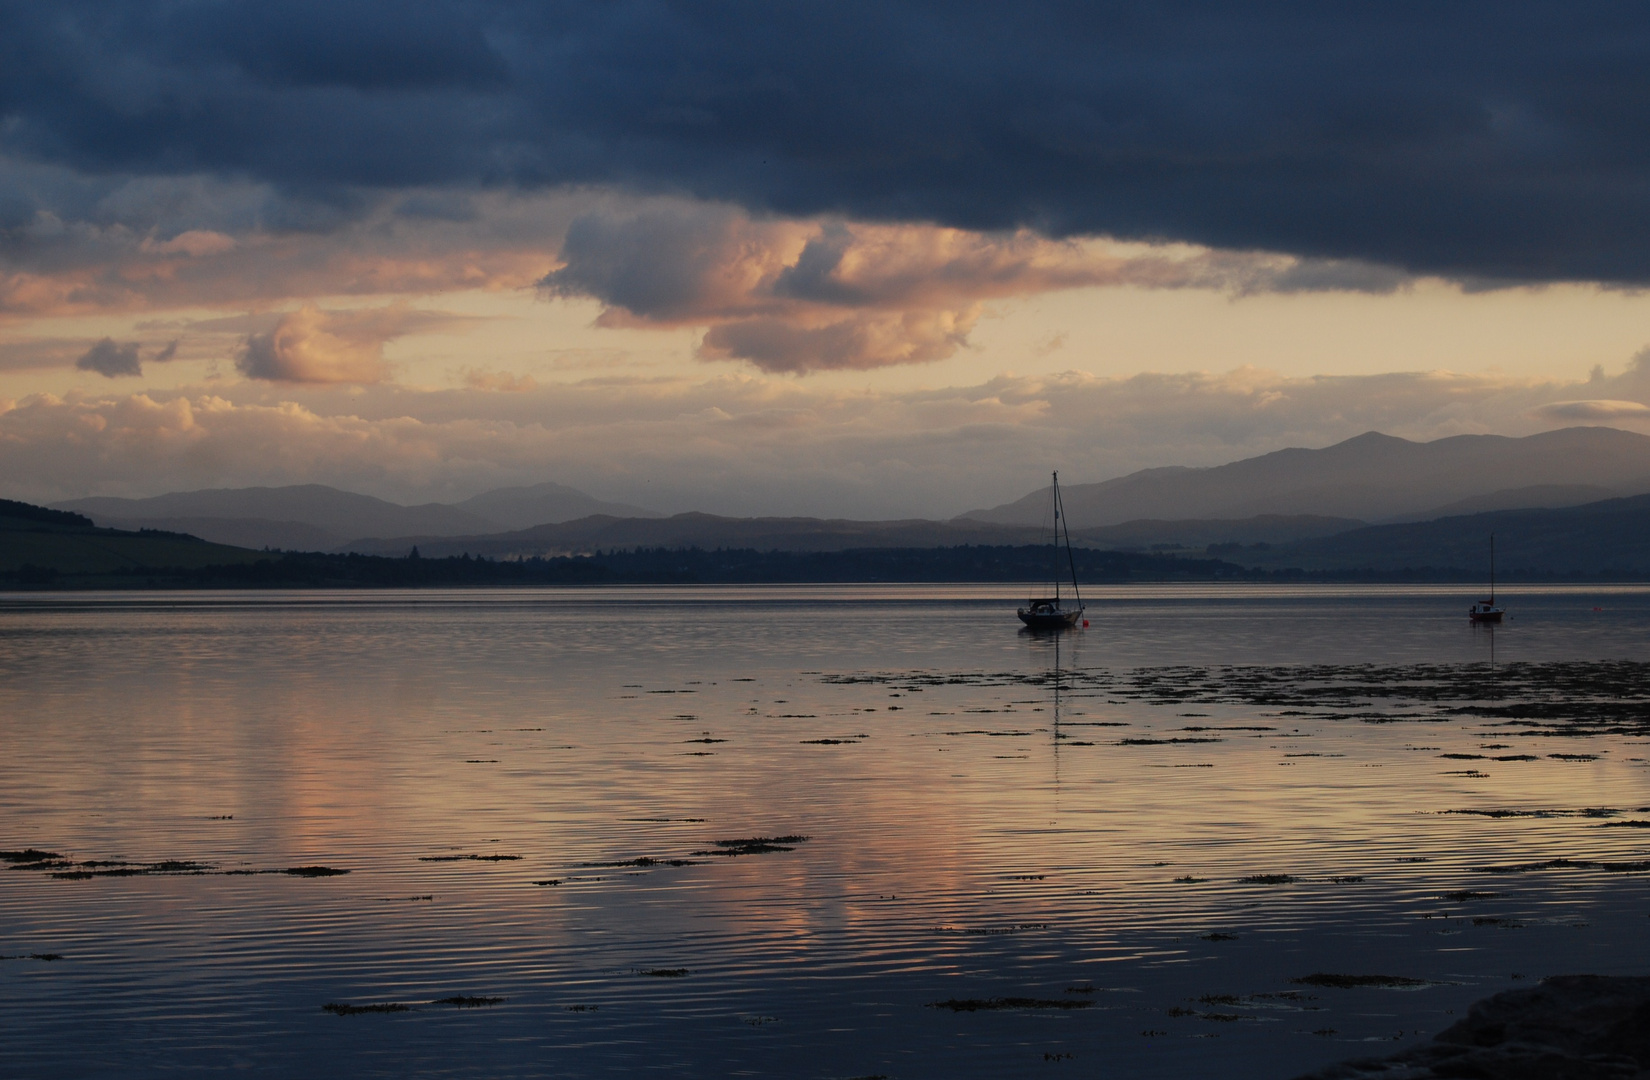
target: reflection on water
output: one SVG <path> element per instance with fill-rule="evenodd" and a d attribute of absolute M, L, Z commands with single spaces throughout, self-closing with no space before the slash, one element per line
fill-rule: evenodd
<path fill-rule="evenodd" d="M 1474 631 L 1452 589 L 1127 588 L 1091 600 L 1089 630 L 1053 636 L 1021 633 L 1012 588 L 805 588 L 522 593 L 16 596 L 0 600 L 0 850 L 0 985 L 8 1017 L 0 1067 L 7 1075 L 146 1075 L 196 1068 L 359 1075 L 590 1076 L 646 1069 L 683 1075 L 984 1076 L 1062 1069 L 1130 1076 L 1277 1076 L 1425 1038 L 1476 997 L 1557 971 L 1643 972 L 1650 804 L 1641 662 L 1650 658 L 1650 594 L 1642 589 L 1534 589 L 1507 597 L 1508 623 Z M 1311 974 L 1390 975 L 1415 982 L 1344 990 Z"/>

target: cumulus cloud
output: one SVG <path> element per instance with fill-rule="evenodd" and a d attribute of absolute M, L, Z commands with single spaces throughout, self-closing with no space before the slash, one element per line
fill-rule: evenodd
<path fill-rule="evenodd" d="M 944 360 L 965 344 L 987 301 L 1084 286 L 1217 289 L 1235 295 L 1323 290 L 1390 292 L 1409 280 L 1390 270 L 1302 259 L 1268 252 L 1219 252 L 1186 246 L 1050 240 L 1029 231 L 984 233 L 927 225 L 883 225 L 859 222 L 754 219 L 734 206 L 675 201 L 636 211 L 613 206 L 575 218 L 559 251 L 563 264 L 538 283 L 549 295 L 594 297 L 606 305 L 598 326 L 706 326 L 701 358 L 746 360 L 769 373 L 868 368 Z"/>
<path fill-rule="evenodd" d="M 237 176 L 310 197 L 309 222 L 355 218 L 376 192 L 430 189 L 419 209 L 461 215 L 439 192 L 493 184 L 523 189 L 612 184 L 648 192 L 677 191 L 787 216 L 930 222 L 970 230 L 1179 240 L 1216 249 L 1263 250 L 1475 280 L 1650 280 L 1650 211 L 1646 211 L 1645 12 L 1624 5 L 1490 4 L 1367 6 L 1071 4 L 1042 0 L 986 10 L 929 0 L 857 0 L 763 10 L 666 2 L 589 4 L 423 0 L 403 5 L 8 5 L 0 15 L 1 145 L 79 176 Z"/>
<path fill-rule="evenodd" d="M 492 487 L 555 480 L 598 494 L 667 510 L 872 517 L 945 516 L 1023 496 L 1057 466 L 1072 483 L 1095 481 L 1151 466 L 1216 464 L 1290 446 L 1325 446 L 1372 429 L 1419 440 L 1473 433 L 1523 434 L 1579 421 L 1543 417 L 1539 406 L 1590 396 L 1629 401 L 1650 389 L 1636 370 L 1593 383 L 1565 383 L 1441 372 L 1294 379 L 1251 368 L 1220 373 L 1154 373 L 1110 379 L 1075 372 L 1045 377 L 1001 377 L 970 385 L 892 392 L 836 392 L 813 382 L 723 372 L 702 379 L 602 377 L 500 393 L 480 390 L 422 391 L 380 383 L 347 394 L 321 385 L 244 383 L 208 393 L 36 396 L 0 406 L 0 495 L 45 500 L 91 494 L 148 494 L 201 487 L 318 482 L 408 502 L 462 498 Z"/>
<path fill-rule="evenodd" d="M 327 311 L 308 303 L 297 310 L 281 316 L 270 331 L 248 334 L 236 359 L 237 368 L 249 378 L 274 382 L 371 384 L 385 380 L 390 374 L 382 352 L 386 343 L 415 330 L 459 321 L 442 313 L 416 311 L 401 303 L 382 308 L 347 311 Z"/>
<path fill-rule="evenodd" d="M 142 374 L 138 342 L 130 342 L 118 344 L 106 336 L 96 343 L 77 359 L 75 366 L 82 370 L 94 371 L 107 377 L 138 376 Z"/>

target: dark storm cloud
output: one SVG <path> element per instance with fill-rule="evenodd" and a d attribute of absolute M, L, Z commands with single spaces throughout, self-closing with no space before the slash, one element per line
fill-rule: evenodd
<path fill-rule="evenodd" d="M 75 367 L 81 370 L 93 371 L 110 378 L 126 376 L 142 376 L 142 369 L 138 342 L 118 343 L 106 336 L 93 345 L 75 361 Z M 163 363 L 173 360 L 176 356 L 180 341 L 175 339 L 160 349 L 150 357 L 150 362 Z"/>
<path fill-rule="evenodd" d="M 110 378 L 125 376 L 138 376 L 142 374 L 138 342 L 118 343 L 107 337 L 96 343 L 75 362 L 77 368 L 96 372 Z"/>
<path fill-rule="evenodd" d="M 1650 9 L 1629 3 L 1279 4 L 679 3 L 233 3 L 9 4 L 0 9 L 0 149 L 86 174 L 211 174 L 273 183 L 323 223 L 327 206 L 347 218 L 371 189 L 606 184 L 734 202 L 755 212 L 933 222 L 973 229 L 1037 228 L 1051 235 L 1110 234 L 1386 265 L 1478 282 L 1586 279 L 1639 284 L 1650 278 Z M 0 227 L 28 216 L 23 204 L 0 208 Z"/>

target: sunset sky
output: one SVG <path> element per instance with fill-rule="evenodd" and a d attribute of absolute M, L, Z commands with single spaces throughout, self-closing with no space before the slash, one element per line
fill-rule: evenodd
<path fill-rule="evenodd" d="M 1586 422 L 1650 429 L 1650 17 L 1629 4 L 1073 4 L 277 3 L 0 3 L 0 496 L 38 500 L 313 481 L 406 502 L 457 500 L 493 487 L 551 480 L 656 509 L 881 517 L 949 515 L 1025 495 L 1054 467 L 1081 483 L 1160 464 L 1210 465 L 1287 446 L 1322 446 L 1373 429 L 1418 440 L 1471 432 L 1519 435 Z"/>

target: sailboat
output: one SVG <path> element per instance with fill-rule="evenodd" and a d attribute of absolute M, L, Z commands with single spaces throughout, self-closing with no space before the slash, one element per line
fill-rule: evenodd
<path fill-rule="evenodd" d="M 1085 610 L 1081 600 L 1067 526 L 1058 484 L 1058 473 L 1054 472 L 1052 486 L 1052 499 L 1055 533 L 1052 548 L 1054 555 L 1053 577 L 1054 597 L 1030 598 L 1027 605 L 1016 610 L 1018 617 L 1028 628 L 1056 630 L 1071 628 L 1077 624 Z M 1061 595 L 1060 547 L 1063 536 L 1065 557 L 1071 574 L 1073 600 L 1069 605 Z"/>
<path fill-rule="evenodd" d="M 1469 609 L 1469 622 L 1476 623 L 1498 624 L 1503 620 L 1504 609 L 1496 605 L 1495 597 L 1494 538 L 1493 532 L 1490 537 L 1490 594 L 1488 598 L 1472 605 Z"/>

